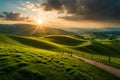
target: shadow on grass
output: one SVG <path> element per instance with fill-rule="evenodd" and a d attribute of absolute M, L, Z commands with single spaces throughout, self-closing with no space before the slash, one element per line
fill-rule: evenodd
<path fill-rule="evenodd" d="M 49 36 L 45 38 L 50 38 L 52 41 L 53 42 L 64 45 L 73 46 L 75 46 L 86 41 L 80 40 L 79 40 L 72 38 L 64 36 Z"/>
<path fill-rule="evenodd" d="M 27 69 L 21 69 L 19 72 L 19 73 L 23 78 L 25 80 L 45 80 L 45 76 L 42 74 L 36 71 L 34 71 Z M 21 80 L 22 80 L 22 79 L 21 78 Z"/>
<path fill-rule="evenodd" d="M 48 44 L 44 42 L 31 39 L 19 37 L 12 36 L 8 36 L 11 38 L 23 44 L 37 48 L 47 49 L 51 50 L 57 47 L 55 47 L 55 46 Z"/>

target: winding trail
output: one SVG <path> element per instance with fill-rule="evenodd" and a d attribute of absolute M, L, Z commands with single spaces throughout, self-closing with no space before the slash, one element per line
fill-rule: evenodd
<path fill-rule="evenodd" d="M 115 76 L 120 78 L 120 69 L 115 68 L 101 63 L 97 62 L 93 60 L 88 59 L 74 55 L 72 55 L 72 57 L 80 59 L 86 62 L 95 66 L 108 72 L 114 75 L 115 75 Z"/>

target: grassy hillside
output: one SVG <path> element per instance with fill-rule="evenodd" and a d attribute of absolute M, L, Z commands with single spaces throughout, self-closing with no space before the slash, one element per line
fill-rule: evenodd
<path fill-rule="evenodd" d="M 43 37 L 20 37 L 16 36 L 0 35 L 1 39 L 0 40 L 0 80 L 54 80 L 52 79 L 57 80 L 119 80 L 116 77 L 104 71 L 93 66 L 82 61 L 71 57 L 64 54 L 59 54 L 62 52 L 56 52 L 56 50 L 71 50 L 72 52 L 72 47 L 66 46 L 66 44 L 62 43 L 62 45 L 57 43 L 58 42 L 51 41 L 51 37 L 54 40 L 56 40 L 56 36 L 55 38 L 51 36 L 50 36 L 49 40 L 47 36 Z M 60 37 L 64 38 L 63 37 L 72 41 L 72 40 L 76 43 L 74 40 L 78 41 L 79 39 L 74 38 L 74 37 L 60 36 Z M 85 41 L 80 40 L 80 44 L 81 43 Z M 71 46 L 73 46 L 74 45 L 69 45 Z M 67 49 L 65 49 L 66 47 Z"/>
<path fill-rule="evenodd" d="M 50 36 L 34 37 L 25 37 L 9 36 L 9 37 L 14 40 L 25 45 L 32 46 L 30 47 L 40 48 L 46 50 L 48 50 L 61 53 L 71 53 L 71 52 L 75 54 L 78 54 L 80 56 L 92 59 L 115 67 L 120 68 L 119 65 L 120 67 L 120 58 L 119 60 L 120 54 L 120 47 L 119 42 L 112 40 L 114 41 L 108 40 L 92 41 L 80 39 L 73 36 L 57 35 L 52 35 L 54 36 Z M 111 62 L 109 62 L 109 55 L 111 59 Z M 110 44 L 105 44 L 105 43 L 109 43 Z"/>
<path fill-rule="evenodd" d="M 86 39 L 105 39 L 109 38 L 109 36 L 103 33 L 97 32 L 86 32 L 88 33 L 84 33 L 80 35 Z"/>
<path fill-rule="evenodd" d="M 74 34 L 74 33 L 60 29 L 56 28 L 41 26 L 37 25 L 23 24 L 7 24 L 9 25 L 5 24 L 0 24 L 0 33 L 9 34 L 15 35 L 26 36 L 35 36 L 48 35 L 52 35 L 50 34 L 55 35 L 63 35 Z"/>
<path fill-rule="evenodd" d="M 99 29 L 93 30 L 95 29 L 88 31 L 87 31 L 83 33 L 78 33 L 80 34 L 77 33 L 75 34 L 78 34 L 79 37 L 89 40 L 91 39 L 92 40 L 106 40 L 104 39 L 109 40 L 111 40 L 119 38 L 120 34 L 120 28 L 116 29 L 118 28 L 114 29 Z"/>
<path fill-rule="evenodd" d="M 95 42 L 91 42 L 91 44 L 86 46 L 74 47 L 74 49 L 77 49 L 75 50 L 86 52 L 82 54 L 78 54 L 81 56 L 82 55 L 87 58 L 93 59 L 101 62 L 115 67 L 120 68 L 119 65 L 120 67 L 120 42 L 112 41 L 99 41 Z M 109 56 L 110 58 L 110 63 L 109 60 Z"/>
<path fill-rule="evenodd" d="M 66 36 L 62 35 L 64 36 L 50 36 L 44 37 L 55 43 L 65 45 L 71 46 L 75 46 L 79 45 L 84 42 L 85 42 L 85 40 L 81 40 L 71 36 Z"/>

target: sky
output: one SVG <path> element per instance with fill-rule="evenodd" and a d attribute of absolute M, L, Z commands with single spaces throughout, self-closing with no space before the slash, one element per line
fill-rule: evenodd
<path fill-rule="evenodd" d="M 48 26 L 59 27 L 72 27 L 89 28 L 111 28 L 120 27 L 120 0 L 0 0 L 0 24 L 36 24 Z"/>

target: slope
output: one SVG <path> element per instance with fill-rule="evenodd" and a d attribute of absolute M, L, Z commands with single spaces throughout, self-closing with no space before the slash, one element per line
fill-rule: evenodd
<path fill-rule="evenodd" d="M 3 80 L 54 80 L 52 79 L 59 80 L 102 80 L 117 80 L 119 79 L 110 74 L 106 72 L 82 61 L 68 56 L 51 51 L 46 49 L 47 50 L 42 49 L 41 47 L 37 48 L 34 45 L 33 47 L 25 44 L 20 43 L 26 41 L 28 41 L 24 43 L 30 42 L 33 43 L 37 41 L 33 40 L 27 39 L 23 37 L 16 37 L 15 35 L 15 38 L 19 38 L 13 40 L 14 37 L 11 38 L 12 37 L 5 35 L 1 35 L 4 37 L 6 37 L 6 39 L 9 39 L 13 42 L 11 43 L 18 44 L 18 43 L 21 45 L 13 45 L 9 44 L 9 42 L 4 43 L 3 40 L 5 39 L 1 39 L 0 52 L 0 79 Z M 2 45 L 2 49 L 1 46 L 1 44 Z M 7 44 L 5 45 L 2 44 Z M 19 40 L 17 39 L 21 39 Z M 16 40 L 18 41 L 15 41 Z M 97 76 L 94 76 L 95 75 Z"/>
<path fill-rule="evenodd" d="M 15 35 L 26 36 L 36 36 L 45 35 L 49 35 L 54 34 L 58 35 L 62 34 L 60 35 L 64 34 L 68 34 L 66 35 L 70 34 L 74 34 L 74 33 L 60 29 L 49 27 L 35 25 L 21 24 L 10 24 L 12 25 L 8 24 L 10 25 L 4 24 L 0 24 L 0 33 L 9 34 Z"/>

